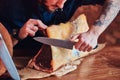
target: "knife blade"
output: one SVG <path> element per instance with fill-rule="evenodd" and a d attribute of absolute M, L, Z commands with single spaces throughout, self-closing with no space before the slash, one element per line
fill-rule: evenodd
<path fill-rule="evenodd" d="M 16 80 L 20 80 L 20 78 L 16 68 L 12 59 L 7 48 L 5 43 L 3 39 L 1 33 L 0 35 L 0 57 L 2 60 L 5 66 L 8 71 L 8 72 L 13 79 Z"/>
<path fill-rule="evenodd" d="M 54 46 L 63 48 L 72 49 L 73 49 L 73 45 L 76 43 L 68 40 L 64 40 L 56 39 L 45 37 L 34 37 L 33 39 L 37 41 L 45 44 Z"/>

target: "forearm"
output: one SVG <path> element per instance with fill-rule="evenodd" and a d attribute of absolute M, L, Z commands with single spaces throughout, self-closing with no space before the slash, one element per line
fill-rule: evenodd
<path fill-rule="evenodd" d="M 91 30 L 94 29 L 95 33 L 97 33 L 99 35 L 105 30 L 117 15 L 119 13 L 120 9 L 120 1 L 118 0 L 106 0 L 106 2 L 103 8 L 102 14 L 101 15 L 97 21 L 96 19 L 96 21 L 93 25 L 91 29 Z"/>

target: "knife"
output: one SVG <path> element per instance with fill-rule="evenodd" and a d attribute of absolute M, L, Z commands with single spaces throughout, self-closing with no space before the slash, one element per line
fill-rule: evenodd
<path fill-rule="evenodd" d="M 14 80 L 20 80 L 20 78 L 16 68 L 13 61 L 11 56 L 10 55 L 5 43 L 3 39 L 1 33 L 0 36 L 0 57 L 2 60 L 5 66 L 8 71 L 8 72 L 10 75 Z"/>
<path fill-rule="evenodd" d="M 48 45 L 52 45 L 58 47 L 70 49 L 73 49 L 73 45 L 76 43 L 68 40 L 64 40 L 56 39 L 45 37 L 34 37 L 33 39 L 37 41 Z"/>

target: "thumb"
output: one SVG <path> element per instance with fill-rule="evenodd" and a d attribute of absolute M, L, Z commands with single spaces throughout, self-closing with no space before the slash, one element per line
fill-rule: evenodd
<path fill-rule="evenodd" d="M 72 35 L 70 39 L 70 41 L 74 41 L 78 40 L 78 39 L 80 36 L 80 34 L 74 34 L 76 35 Z"/>
<path fill-rule="evenodd" d="M 43 23 L 41 22 L 43 21 L 38 21 L 38 28 L 41 30 L 46 29 L 48 26 Z"/>

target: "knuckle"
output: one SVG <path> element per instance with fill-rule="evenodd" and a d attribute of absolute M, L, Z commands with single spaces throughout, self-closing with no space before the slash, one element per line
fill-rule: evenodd
<path fill-rule="evenodd" d="M 33 21 L 33 19 L 29 19 L 28 21 Z"/>
<path fill-rule="evenodd" d="M 38 19 L 37 20 L 36 19 L 37 23 L 42 23 L 42 21 Z"/>

